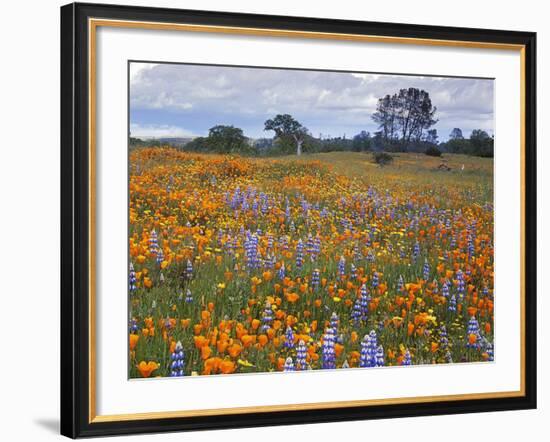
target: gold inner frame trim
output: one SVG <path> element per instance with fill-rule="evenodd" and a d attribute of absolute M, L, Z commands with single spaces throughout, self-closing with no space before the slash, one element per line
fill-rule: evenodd
<path fill-rule="evenodd" d="M 525 46 L 517 44 L 432 39 L 302 31 L 223 26 L 132 21 L 89 18 L 88 23 L 89 49 L 89 72 L 88 85 L 89 93 L 89 233 L 89 368 L 89 404 L 88 421 L 92 423 L 207 416 L 306 410 L 384 405 L 409 404 L 433 402 L 509 398 L 525 396 L 525 214 L 525 139 L 526 131 L 525 110 L 526 106 L 525 71 Z M 96 44 L 97 29 L 99 26 L 106 27 L 226 34 L 249 36 L 282 37 L 377 43 L 486 49 L 517 51 L 520 56 L 520 179 L 521 207 L 520 246 L 520 331 L 520 389 L 515 391 L 460 394 L 346 401 L 225 408 L 103 415 L 96 415 L 96 287 L 95 283 L 96 265 L 96 126 Z"/>

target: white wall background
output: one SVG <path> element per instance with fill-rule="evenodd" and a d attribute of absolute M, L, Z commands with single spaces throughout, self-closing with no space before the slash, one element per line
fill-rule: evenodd
<path fill-rule="evenodd" d="M 65 2 L 57 0 L 29 0 L 3 4 L 0 31 L 0 224 L 2 234 L 0 245 L 0 435 L 3 440 L 51 440 L 58 438 L 59 380 L 59 69 L 59 6 Z M 529 411 L 355 422 L 146 436 L 147 440 L 172 440 L 213 441 L 223 437 L 225 442 L 292 440 L 321 442 L 347 438 L 383 441 L 402 439 L 409 441 L 432 440 L 459 441 L 516 440 L 548 432 L 550 385 L 544 373 L 549 367 L 544 341 L 550 338 L 550 325 L 541 321 L 549 303 L 543 298 L 549 282 L 543 282 L 544 258 L 549 255 L 550 244 L 541 227 L 550 216 L 549 209 L 543 200 L 544 190 L 550 186 L 550 178 L 541 176 L 550 154 L 543 148 L 550 140 L 542 123 L 548 120 L 549 88 L 546 83 L 549 73 L 550 32 L 548 28 L 549 13 L 544 2 L 537 0 L 495 1 L 464 0 L 452 3 L 430 0 L 393 0 L 389 2 L 364 2 L 341 0 L 331 2 L 283 0 L 267 2 L 248 0 L 118 0 L 126 4 L 334 18 L 538 31 L 538 83 L 539 255 L 539 410 Z M 143 435 L 123 440 L 144 440 Z"/>

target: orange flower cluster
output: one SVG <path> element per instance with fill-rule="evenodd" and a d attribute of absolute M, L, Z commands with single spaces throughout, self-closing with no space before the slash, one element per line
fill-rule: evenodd
<path fill-rule="evenodd" d="M 332 357 L 336 368 L 368 366 L 372 351 L 377 352 L 376 364 L 386 366 L 493 360 L 493 220 L 491 179 L 462 177 L 451 185 L 438 185 L 415 175 L 345 175 L 323 161 L 259 159 L 187 153 L 168 148 L 150 148 L 131 151 L 129 233 L 131 322 L 129 331 L 130 377 L 173 376 L 172 355 L 177 354 L 176 343 L 181 343 L 184 375 L 206 375 L 289 370 L 288 359 L 297 370 L 325 368 Z M 365 336 L 374 331 L 377 340 L 373 351 Z"/>

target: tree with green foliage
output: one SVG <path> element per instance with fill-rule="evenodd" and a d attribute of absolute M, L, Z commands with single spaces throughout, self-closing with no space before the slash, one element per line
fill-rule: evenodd
<path fill-rule="evenodd" d="M 216 125 L 209 129 L 209 133 L 207 137 L 200 137 L 196 138 L 184 146 L 184 150 L 219 153 L 244 154 L 252 154 L 255 148 L 248 143 L 248 138 L 243 133 L 242 129 L 229 125 Z"/>
<path fill-rule="evenodd" d="M 494 157 L 494 140 L 485 130 L 477 129 L 472 131 L 469 139 L 471 147 L 472 154 L 483 157 Z"/>
<path fill-rule="evenodd" d="M 209 129 L 208 140 L 208 144 L 209 150 L 219 153 L 238 153 L 248 149 L 247 139 L 244 135 L 242 129 L 229 125 L 217 125 Z"/>
<path fill-rule="evenodd" d="M 370 133 L 363 130 L 358 134 L 353 137 L 352 144 L 352 149 L 357 152 L 366 151 L 371 150 L 371 142 L 372 142 Z"/>
<path fill-rule="evenodd" d="M 453 128 L 453 129 L 449 135 L 449 140 L 462 140 L 464 139 L 462 131 L 460 128 Z"/>
<path fill-rule="evenodd" d="M 452 153 L 468 153 L 469 151 L 470 145 L 469 141 L 464 138 L 462 130 L 459 128 L 454 128 L 449 135 L 449 139 L 443 146 L 447 152 Z"/>
<path fill-rule="evenodd" d="M 376 111 L 372 116 L 372 120 L 379 124 L 380 136 L 385 143 L 392 143 L 397 141 L 398 137 L 398 115 L 400 107 L 397 94 L 391 95 L 388 94 L 378 100 Z"/>
<path fill-rule="evenodd" d="M 410 144 L 421 143 L 425 136 L 425 131 L 429 129 L 439 121 L 434 117 L 437 109 L 432 103 L 428 92 L 420 89 L 411 87 L 406 89 L 400 89 L 399 92 L 393 95 L 387 95 L 378 100 L 376 111 L 372 116 L 373 121 L 378 123 L 381 137 L 385 143 L 393 146 L 400 145 L 398 150 L 407 151 Z"/>
<path fill-rule="evenodd" d="M 479 129 L 473 130 L 468 140 L 464 137 L 460 128 L 454 128 L 449 135 L 449 140 L 441 145 L 440 146 L 446 151 L 450 153 L 464 154 L 485 157 L 494 157 L 494 138 L 489 135 L 486 131 Z"/>
<path fill-rule="evenodd" d="M 429 130 L 428 130 L 426 135 L 425 138 L 425 142 L 434 146 L 438 144 L 438 138 L 437 129 L 431 129 Z"/>
<path fill-rule="evenodd" d="M 271 130 L 275 132 L 275 137 L 284 143 L 291 139 L 296 147 L 296 155 L 301 155 L 304 142 L 308 134 L 308 129 L 288 114 L 278 114 L 272 119 L 266 120 L 264 124 L 264 130 L 269 131 Z"/>

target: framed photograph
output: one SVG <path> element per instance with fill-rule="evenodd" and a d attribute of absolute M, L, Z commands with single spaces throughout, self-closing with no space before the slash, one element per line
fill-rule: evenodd
<path fill-rule="evenodd" d="M 61 351 L 61 434 L 71 437 L 226 428 L 536 408 L 536 248 L 535 33 L 89 4 L 72 4 L 61 7 Z"/>

